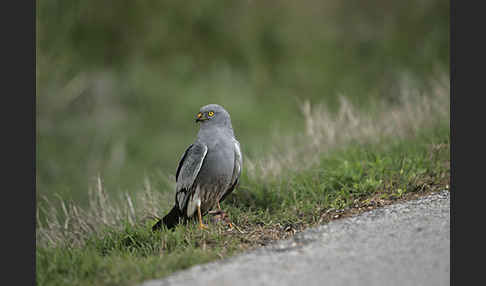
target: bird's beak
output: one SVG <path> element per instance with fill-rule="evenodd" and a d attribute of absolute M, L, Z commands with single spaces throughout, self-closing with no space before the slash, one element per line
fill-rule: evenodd
<path fill-rule="evenodd" d="M 196 116 L 196 117 L 195 121 L 198 122 L 203 121 L 209 119 L 201 112 L 199 112 Z"/>

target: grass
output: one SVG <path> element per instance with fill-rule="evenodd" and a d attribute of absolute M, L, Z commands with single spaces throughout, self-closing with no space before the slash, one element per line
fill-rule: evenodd
<path fill-rule="evenodd" d="M 131 285 L 146 279 L 163 277 L 196 264 L 223 258 L 288 237 L 308 227 L 444 188 L 449 185 L 449 2 L 437 0 L 403 2 L 375 0 L 365 4 L 337 1 L 241 1 L 237 2 L 197 1 L 188 5 L 179 1 L 138 2 L 134 1 L 72 1 L 38 0 L 36 66 L 36 173 L 37 213 L 36 238 L 36 276 L 38 285 Z M 180 156 L 197 132 L 192 117 L 199 107 L 212 102 L 219 103 L 230 111 L 235 131 L 243 149 L 244 165 L 240 186 L 222 205 L 237 227 L 230 231 L 226 226 L 213 222 L 209 231 L 201 231 L 193 224 L 168 232 L 151 233 L 155 217 L 162 217 L 174 203 L 174 171 Z"/>
<path fill-rule="evenodd" d="M 306 132 L 291 138 L 279 138 L 280 147 L 260 159 L 247 157 L 240 186 L 222 205 L 236 227 L 232 229 L 221 223 L 212 222 L 208 215 L 204 219 L 211 227 L 206 231 L 199 230 L 195 223 L 178 227 L 173 231 L 151 232 L 150 228 L 155 221 L 153 217 L 163 215 L 173 202 L 172 193 L 160 191 L 159 187 L 173 185 L 173 177 L 163 177 L 158 184 L 147 178 L 144 191 L 132 199 L 128 194 L 118 201 L 106 194 L 101 178 L 93 188 L 89 208 L 82 208 L 73 202 L 66 202 L 60 197 L 61 208 L 47 199 L 39 211 L 45 215 L 45 220 L 39 219 L 37 229 L 36 272 L 38 285 L 132 285 L 147 279 L 160 278 L 194 265 L 232 256 L 243 251 L 266 245 L 277 239 L 285 239 L 306 228 L 398 201 L 448 188 L 450 179 L 450 138 L 448 110 L 448 88 L 438 88 L 427 97 L 409 96 L 396 106 L 384 105 L 371 114 L 367 114 L 351 105 L 342 104 L 340 111 L 326 118 L 327 125 L 322 122 L 323 107 L 311 106 L 302 109 L 306 115 Z M 326 131 L 337 135 L 332 137 Z"/>
<path fill-rule="evenodd" d="M 289 238 L 297 231 L 341 217 L 405 198 L 410 194 L 419 194 L 449 188 L 449 137 L 445 128 L 415 139 L 390 143 L 386 145 L 356 146 L 323 158 L 317 168 L 263 184 L 247 180 L 223 207 L 231 216 L 233 222 L 239 229 L 230 230 L 223 224 L 210 224 L 210 231 L 200 231 L 195 224 L 179 227 L 173 232 L 169 231 L 152 233 L 150 227 L 153 222 L 131 225 L 127 221 L 122 229 L 108 227 L 99 233 L 87 238 L 82 246 L 56 245 L 58 246 L 37 246 L 37 281 L 39 285 L 131 285 L 146 279 L 159 278 L 194 265 L 227 257 L 248 249 L 265 245 L 276 239 Z"/>
<path fill-rule="evenodd" d="M 202 105 L 215 102 L 230 110 L 237 134 L 248 155 L 255 157 L 267 154 L 274 140 L 265 140 L 274 130 L 294 136 L 295 131 L 306 127 L 299 107 L 306 99 L 312 105 L 325 103 L 329 112 L 337 112 L 343 94 L 350 102 L 372 111 L 374 102 L 395 102 L 399 97 L 404 76 L 411 81 L 407 85 L 426 90 L 430 78 L 449 68 L 449 2 L 440 0 L 387 1 L 375 0 L 366 2 L 330 0 L 326 1 L 193 1 L 189 4 L 171 0 L 147 2 L 122 0 L 118 1 L 79 1 L 37 0 L 36 44 L 36 194 L 55 200 L 54 194 L 61 194 L 64 199 L 72 199 L 85 208 L 89 202 L 86 190 L 101 176 L 107 194 L 127 192 L 134 196 L 148 175 L 153 186 L 159 189 L 156 175 L 174 172 L 174 164 L 197 132 L 192 117 Z"/>

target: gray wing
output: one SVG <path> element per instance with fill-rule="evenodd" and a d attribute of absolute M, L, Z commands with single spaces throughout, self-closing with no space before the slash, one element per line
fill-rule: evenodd
<path fill-rule="evenodd" d="M 233 139 L 234 145 L 234 149 L 235 155 L 233 172 L 231 181 L 230 186 L 230 188 L 225 192 L 220 201 L 220 202 L 224 200 L 226 196 L 230 194 L 238 184 L 242 169 L 243 164 L 243 160 L 239 142 L 235 139 Z"/>
<path fill-rule="evenodd" d="M 179 207 L 180 210 L 183 210 L 186 204 L 190 193 L 194 190 L 193 185 L 202 165 L 208 149 L 206 145 L 198 142 L 191 145 L 187 148 L 179 163 L 178 168 L 176 172 L 176 203 Z"/>

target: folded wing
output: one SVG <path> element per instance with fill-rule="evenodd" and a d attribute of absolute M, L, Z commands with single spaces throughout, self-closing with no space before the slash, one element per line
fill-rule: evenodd
<path fill-rule="evenodd" d="M 206 145 L 198 142 L 189 146 L 184 153 L 179 163 L 176 173 L 176 204 L 182 212 L 187 205 L 187 201 L 191 194 L 195 189 L 194 183 L 206 156 L 208 149 Z"/>
<path fill-rule="evenodd" d="M 243 160 L 239 142 L 235 139 L 233 139 L 234 143 L 234 149 L 235 155 L 233 172 L 231 181 L 230 186 L 226 192 L 225 192 L 220 201 L 220 202 L 224 200 L 226 196 L 230 194 L 238 184 L 242 169 Z"/>

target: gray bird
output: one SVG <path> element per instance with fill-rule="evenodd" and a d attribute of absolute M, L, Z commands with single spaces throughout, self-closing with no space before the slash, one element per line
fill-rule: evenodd
<path fill-rule="evenodd" d="M 176 173 L 176 186 L 175 205 L 170 212 L 155 224 L 152 229 L 155 230 L 160 229 L 164 224 L 169 230 L 178 224 L 192 218 L 197 214 L 200 229 L 207 227 L 202 223 L 202 217 L 216 206 L 221 211 L 220 202 L 235 189 L 238 183 L 242 169 L 242 155 L 239 142 L 235 138 L 229 113 L 221 106 L 216 104 L 210 104 L 200 108 L 195 120 L 201 125 L 195 142 L 186 149 L 180 160 Z"/>

